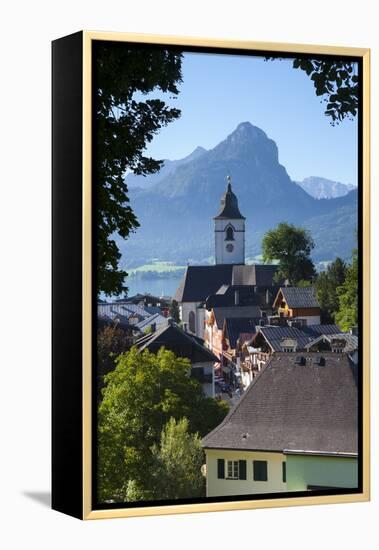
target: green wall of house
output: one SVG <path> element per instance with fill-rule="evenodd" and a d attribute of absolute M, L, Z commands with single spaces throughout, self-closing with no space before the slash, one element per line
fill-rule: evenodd
<path fill-rule="evenodd" d="M 358 486 L 358 460 L 353 458 L 316 456 L 286 455 L 287 481 L 287 491 L 305 491 L 309 485 L 314 486 L 320 486 L 348 488 L 354 488 Z"/>

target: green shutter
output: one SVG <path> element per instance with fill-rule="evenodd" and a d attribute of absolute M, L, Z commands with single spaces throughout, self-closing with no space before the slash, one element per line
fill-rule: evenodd
<path fill-rule="evenodd" d="M 247 479 L 246 474 L 246 460 L 239 460 L 239 479 L 244 480 L 246 480 Z"/>
<path fill-rule="evenodd" d="M 217 460 L 218 478 L 220 479 L 224 479 L 225 477 L 225 463 L 224 459 L 219 459 Z"/>
<path fill-rule="evenodd" d="M 286 462 L 283 461 L 282 464 L 282 479 L 283 483 L 286 483 Z"/>
<path fill-rule="evenodd" d="M 267 461 L 266 461 L 257 460 L 253 461 L 253 477 L 254 481 L 267 481 L 268 478 L 267 473 Z"/>

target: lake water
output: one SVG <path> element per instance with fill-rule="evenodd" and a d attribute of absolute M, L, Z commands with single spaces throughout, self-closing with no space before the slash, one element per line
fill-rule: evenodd
<path fill-rule="evenodd" d="M 126 279 L 126 284 L 128 288 L 128 295 L 132 296 L 139 293 L 149 293 L 155 296 L 169 296 L 173 297 L 180 283 L 183 276 L 182 274 L 178 275 L 171 275 L 166 278 L 153 277 L 149 278 L 145 275 L 142 277 L 138 275 Z"/>

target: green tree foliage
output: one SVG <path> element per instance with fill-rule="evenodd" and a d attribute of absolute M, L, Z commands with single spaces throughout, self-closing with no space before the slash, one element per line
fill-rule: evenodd
<path fill-rule="evenodd" d="M 287 280 L 291 285 L 295 285 L 300 281 L 311 281 L 315 275 L 315 270 L 314 265 L 310 257 L 311 252 L 314 247 L 314 243 L 308 231 L 290 224 L 282 222 L 274 229 L 267 232 L 263 238 L 262 245 L 263 258 L 265 262 L 274 261 L 279 261 L 278 270 L 276 276 L 276 282 Z"/>
<path fill-rule="evenodd" d="M 359 78 L 357 74 L 357 64 L 346 61 L 325 60 L 304 58 L 297 58 L 293 60 L 293 68 L 304 71 L 310 78 L 314 85 L 316 95 L 323 98 L 322 100 L 326 103 L 325 115 L 331 118 L 331 125 L 337 124 L 346 118 L 352 119 L 358 113 L 359 87 Z M 281 58 L 268 57 L 271 60 L 276 60 Z"/>
<path fill-rule="evenodd" d="M 333 61 L 305 59 L 295 59 L 292 67 L 305 71 L 313 82 L 317 96 L 322 96 L 327 104 L 325 110 L 325 114 L 331 118 L 333 125 L 347 118 L 352 118 L 356 116 L 358 109 L 359 83 L 359 79 L 352 63 L 345 61 Z"/>
<path fill-rule="evenodd" d="M 347 331 L 352 327 L 357 326 L 358 322 L 358 257 L 356 249 L 353 253 L 352 263 L 347 268 L 345 281 L 343 283 L 337 290 L 339 305 L 339 310 L 336 315 L 336 321 L 343 331 Z"/>
<path fill-rule="evenodd" d="M 344 283 L 346 275 L 347 267 L 344 261 L 340 258 L 336 258 L 336 260 L 330 264 L 325 271 L 320 273 L 317 278 L 315 283 L 317 295 L 317 298 L 321 308 L 321 319 L 323 323 L 336 323 L 336 315 L 339 309 L 339 303 L 338 288 Z"/>
<path fill-rule="evenodd" d="M 201 468 L 204 462 L 204 454 L 201 445 L 201 440 L 198 434 L 193 434 L 189 432 L 189 424 L 186 418 L 177 421 L 173 418 L 170 419 L 163 429 L 159 447 L 155 447 L 153 452 L 157 464 L 156 471 L 155 495 L 157 499 L 167 499 L 188 498 L 205 496 L 205 479 L 201 472 Z"/>
<path fill-rule="evenodd" d="M 163 48 L 144 47 L 118 43 L 100 43 L 95 48 L 95 78 L 96 92 L 94 100 L 95 120 L 95 154 L 96 164 L 94 172 L 94 180 L 97 187 L 98 206 L 97 211 L 97 290 L 108 295 L 119 294 L 126 289 L 123 282 L 127 273 L 120 268 L 119 263 L 121 255 L 115 240 L 117 234 L 124 239 L 139 226 L 138 221 L 129 203 L 128 190 L 124 179 L 126 171 L 130 170 L 137 174 L 144 175 L 158 171 L 163 161 L 154 159 L 144 155 L 146 146 L 160 129 L 176 119 L 180 116 L 180 109 L 170 107 L 160 98 L 152 97 L 153 92 L 162 97 L 162 92 L 170 94 L 174 98 L 179 92 L 176 85 L 182 81 L 181 68 L 181 53 Z"/>
<path fill-rule="evenodd" d="M 297 286 L 300 287 L 304 288 L 309 287 L 313 285 L 313 281 L 311 280 L 306 280 L 302 279 L 297 282 Z"/>
<path fill-rule="evenodd" d="M 199 434 L 201 438 L 220 423 L 227 413 L 227 406 L 223 403 L 204 396 L 200 384 L 190 376 L 190 364 L 188 360 L 176 357 L 174 353 L 162 348 L 157 354 L 151 353 L 147 350 L 140 354 L 135 347 L 118 358 L 116 369 L 107 375 L 102 401 L 98 410 L 98 494 L 100 501 L 113 500 L 117 501 L 154 498 L 156 483 L 155 475 L 156 465 L 156 447 L 160 445 L 162 431 L 169 420 L 173 417 L 177 422 L 184 417 L 188 419 L 188 429 L 191 434 Z"/>
<path fill-rule="evenodd" d="M 180 323 L 180 317 L 179 306 L 178 302 L 174 299 L 173 299 L 171 304 L 169 312 L 171 317 L 176 323 Z"/>
<path fill-rule="evenodd" d="M 98 388 L 100 391 L 104 383 L 104 377 L 116 367 L 116 359 L 120 354 L 124 353 L 130 349 L 133 343 L 133 339 L 131 334 L 117 327 L 117 324 L 110 326 L 106 326 L 98 329 L 97 334 L 97 370 Z"/>

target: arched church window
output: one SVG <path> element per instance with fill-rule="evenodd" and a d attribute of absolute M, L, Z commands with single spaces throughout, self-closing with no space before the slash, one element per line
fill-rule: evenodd
<path fill-rule="evenodd" d="M 192 311 L 190 311 L 189 316 L 189 330 L 193 333 L 195 333 L 196 332 L 195 327 L 195 313 Z"/>
<path fill-rule="evenodd" d="M 230 226 L 228 226 L 226 230 L 226 236 L 225 240 L 229 241 L 234 240 L 234 232 L 232 227 Z"/>

